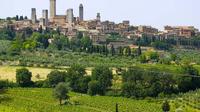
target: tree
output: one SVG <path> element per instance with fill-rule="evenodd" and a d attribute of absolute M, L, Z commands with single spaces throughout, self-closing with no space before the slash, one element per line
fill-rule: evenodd
<path fill-rule="evenodd" d="M 87 51 L 87 50 L 92 44 L 92 42 L 90 38 L 88 37 L 82 37 L 80 40 L 82 49 L 85 51 Z"/>
<path fill-rule="evenodd" d="M 176 54 L 171 54 L 171 57 L 172 61 L 176 61 L 178 57 L 177 56 Z"/>
<path fill-rule="evenodd" d="M 159 54 L 156 52 L 149 52 L 148 55 L 150 60 L 153 60 L 158 61 L 159 59 Z"/>
<path fill-rule="evenodd" d="M 78 80 L 78 85 L 79 89 L 76 91 L 82 93 L 87 93 L 88 88 L 88 84 L 91 80 L 91 77 L 89 76 L 83 76 L 85 77 L 80 77 L 79 82 Z"/>
<path fill-rule="evenodd" d="M 91 81 L 88 83 L 88 94 L 92 96 L 97 95 L 95 94 L 100 94 L 101 96 L 102 92 L 101 87 L 99 82 L 95 80 Z"/>
<path fill-rule="evenodd" d="M 157 42 L 153 42 L 152 45 L 153 47 L 159 50 L 169 50 L 171 48 L 170 44 L 169 44 L 165 42 L 159 41 L 155 41 Z"/>
<path fill-rule="evenodd" d="M 62 105 L 62 100 L 69 100 L 69 98 L 70 98 L 68 94 L 69 90 L 69 89 L 68 85 L 62 82 L 60 82 L 59 84 L 58 82 L 58 86 L 57 84 L 53 91 L 53 96 L 57 99 L 59 100 L 60 105 Z"/>
<path fill-rule="evenodd" d="M 30 37 L 32 41 L 36 41 L 37 43 L 37 47 L 44 48 L 46 49 L 49 45 L 48 39 L 49 39 L 48 35 L 46 34 L 41 34 L 37 32 L 33 32 L 35 33 L 32 33 L 31 37 Z"/>
<path fill-rule="evenodd" d="M 118 49 L 119 55 L 122 56 L 123 54 L 123 48 L 120 46 Z"/>
<path fill-rule="evenodd" d="M 116 112 L 119 112 L 118 107 L 118 103 L 116 103 Z"/>
<path fill-rule="evenodd" d="M 72 65 L 70 69 L 69 69 L 67 73 L 66 82 L 68 82 L 73 91 L 78 92 L 85 92 L 85 87 L 82 86 L 84 85 L 88 85 L 84 83 L 88 83 L 90 79 L 85 78 L 84 74 L 85 75 L 86 74 L 85 69 L 83 66 L 77 65 Z M 87 86 L 86 87 L 87 89 Z"/>
<path fill-rule="evenodd" d="M 162 108 L 163 112 L 169 112 L 170 110 L 170 106 L 168 101 L 166 100 L 165 100 L 162 105 Z"/>
<path fill-rule="evenodd" d="M 139 61 L 142 63 L 146 63 L 147 61 L 146 56 L 144 54 L 139 57 Z"/>
<path fill-rule="evenodd" d="M 20 85 L 18 86 L 24 87 L 28 87 L 32 86 L 33 82 L 31 80 L 32 74 L 33 73 L 29 72 L 29 70 L 25 68 L 20 68 L 22 69 L 17 69 L 16 72 L 16 82 Z"/>
<path fill-rule="evenodd" d="M 137 50 L 137 56 L 139 56 L 143 53 L 142 52 L 140 44 Z"/>
<path fill-rule="evenodd" d="M 186 74 L 185 76 L 181 75 L 178 75 L 177 78 L 177 82 L 178 88 L 180 92 L 186 92 L 190 90 L 194 90 L 200 87 L 200 83 L 199 85 L 200 79 L 195 76 L 199 76 L 199 73 L 197 69 L 190 65 L 183 65 L 182 67 L 184 75 L 185 74 Z"/>
<path fill-rule="evenodd" d="M 102 66 L 97 66 L 99 67 L 95 67 L 92 71 L 92 80 L 94 80 L 98 81 L 100 85 L 100 90 L 101 88 L 103 95 L 105 92 L 107 88 L 108 90 L 108 87 L 112 86 L 112 81 L 113 77 L 112 72 L 108 67 Z"/>
<path fill-rule="evenodd" d="M 38 30 L 39 33 L 42 33 L 43 31 L 43 29 L 41 25 L 40 26 Z"/>
<path fill-rule="evenodd" d="M 115 54 L 115 49 L 112 43 L 111 48 L 111 55 L 114 56 Z"/>
<path fill-rule="evenodd" d="M 81 39 L 83 37 L 83 33 L 82 32 L 78 32 L 77 37 L 77 39 Z"/>
<path fill-rule="evenodd" d="M 51 73 L 47 75 L 47 81 L 50 87 L 55 87 L 58 83 L 63 82 L 65 82 L 66 74 L 67 73 L 63 72 L 55 70 L 56 71 L 49 72 Z"/>

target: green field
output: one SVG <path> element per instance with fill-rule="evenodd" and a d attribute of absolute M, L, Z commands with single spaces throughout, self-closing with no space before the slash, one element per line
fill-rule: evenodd
<path fill-rule="evenodd" d="M 182 94 L 178 95 L 178 97 L 172 100 L 171 101 L 171 105 L 173 110 L 181 110 L 181 112 L 200 112 L 200 89 L 197 89 L 199 90 L 189 92 Z"/>
<path fill-rule="evenodd" d="M 118 97 L 100 96 L 90 96 L 83 94 L 74 93 L 70 93 L 70 101 L 71 103 L 76 102 L 78 102 L 78 105 L 71 104 L 59 106 L 58 101 L 53 98 L 52 95 L 52 89 L 42 89 L 34 88 L 36 89 L 27 88 L 23 89 L 19 88 L 14 88 L 16 89 L 8 89 L 7 93 L 3 94 L 9 99 L 0 103 L 0 112 L 114 112 L 115 110 L 115 104 L 118 103 L 119 105 L 119 111 L 122 112 L 161 112 L 161 107 L 162 101 L 158 101 L 154 100 L 155 101 L 145 100 L 136 100 Z"/>

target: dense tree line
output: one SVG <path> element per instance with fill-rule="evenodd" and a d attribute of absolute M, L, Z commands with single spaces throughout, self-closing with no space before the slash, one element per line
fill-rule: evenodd
<path fill-rule="evenodd" d="M 115 56 L 113 55 L 126 56 L 138 56 L 138 54 L 142 54 L 137 52 L 139 48 L 137 49 L 132 49 L 129 47 L 120 47 L 116 49 L 115 49 L 113 45 L 108 46 L 109 42 L 112 41 L 117 40 L 121 38 L 118 34 L 111 34 L 106 43 L 103 43 L 99 45 L 94 45 L 89 37 L 85 36 L 80 32 L 79 32 L 75 38 L 70 39 L 65 36 L 61 34 L 59 28 L 55 31 L 50 29 L 44 30 L 40 28 L 39 29 L 38 31 L 34 31 L 33 29 L 28 27 L 26 28 L 22 31 L 15 32 L 12 26 L 8 26 L 7 28 L 4 28 L 0 30 L 0 39 L 12 41 L 12 45 L 10 47 L 10 51 L 16 53 L 16 52 L 20 52 L 20 50 L 34 50 L 39 48 L 41 49 L 62 50 L 70 50 L 78 52 L 97 53 L 99 53 L 105 55 L 110 55 Z M 184 46 L 187 48 L 199 48 L 200 46 L 200 39 L 199 37 L 187 38 L 181 38 L 173 37 L 165 39 L 163 39 L 156 37 L 149 37 L 145 35 L 144 34 L 141 38 L 137 38 L 132 42 L 140 46 L 151 46 L 157 49 L 162 50 L 169 50 L 174 46 Z"/>
<path fill-rule="evenodd" d="M 174 46 L 178 46 L 178 47 L 182 46 L 186 48 L 198 48 L 199 50 L 200 46 L 200 38 L 199 36 L 195 36 L 190 38 L 180 37 L 169 37 L 164 39 L 160 37 L 149 37 L 145 35 L 142 36 L 142 37 L 135 40 L 134 43 L 138 45 L 145 46 L 151 46 L 157 49 L 162 50 L 169 50 Z"/>
<path fill-rule="evenodd" d="M 54 88 L 60 83 L 64 83 L 68 85 L 71 89 L 72 91 L 82 93 L 87 93 L 91 95 L 97 95 L 95 94 L 101 95 L 105 95 L 105 93 L 109 90 L 112 85 L 112 77 L 113 79 L 112 71 L 107 67 L 101 66 L 95 67 L 92 71 L 92 75 L 90 76 L 87 75 L 83 66 L 77 65 L 73 65 L 66 71 L 68 72 L 55 70 L 49 73 L 46 80 L 42 81 L 38 81 L 34 82 L 31 81 L 32 75 L 32 74 L 29 70 L 25 68 L 17 69 L 16 74 L 16 78 L 18 86 L 23 87 L 47 87 Z M 4 83 L 1 84 L 0 87 L 2 86 L 3 89 Z"/>
<path fill-rule="evenodd" d="M 113 45 L 109 46 L 108 47 L 108 43 L 101 44 L 97 45 L 93 45 L 92 41 L 89 37 L 85 36 L 80 32 L 79 32 L 75 38 L 70 39 L 65 36 L 61 34 L 59 30 L 54 31 L 49 29 L 45 30 L 42 29 L 37 31 L 32 31 L 34 30 L 28 27 L 27 28 L 20 32 L 16 32 L 11 28 L 7 28 L 0 30 L 0 39 L 9 40 L 12 42 L 11 46 L 9 46 L 9 47 L 11 54 L 18 54 L 21 52 L 19 51 L 27 50 L 31 51 L 39 49 L 58 50 L 64 50 L 62 51 L 70 50 L 76 52 L 96 53 L 98 53 L 104 55 L 110 55 L 115 56 L 113 55 L 126 56 L 138 56 L 138 50 L 139 49 L 132 49 L 129 47 L 120 47 L 116 50 Z"/>
<path fill-rule="evenodd" d="M 160 95 L 169 95 L 175 93 L 186 92 L 192 90 L 194 90 L 200 87 L 200 77 L 198 77 L 199 74 L 197 69 L 196 69 L 189 65 L 185 65 L 184 67 L 183 65 L 183 74 L 178 75 L 180 74 L 175 75 L 173 74 L 163 73 L 155 71 L 149 71 L 138 68 L 130 68 L 126 71 L 124 72 L 122 76 L 123 78 L 122 95 L 126 96 L 127 97 L 134 97 L 138 98 L 151 97 L 156 97 Z"/>

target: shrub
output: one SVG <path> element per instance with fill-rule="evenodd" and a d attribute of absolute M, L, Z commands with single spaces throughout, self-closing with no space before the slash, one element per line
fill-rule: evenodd
<path fill-rule="evenodd" d="M 29 87 L 33 85 L 33 82 L 31 80 L 32 74 L 33 73 L 29 72 L 29 70 L 25 68 L 20 68 L 22 69 L 17 69 L 16 72 L 16 81 L 18 85 L 19 83 L 19 86 L 24 87 Z"/>
<path fill-rule="evenodd" d="M 58 83 L 63 82 L 65 82 L 66 74 L 67 73 L 63 72 L 60 71 L 55 70 L 51 72 L 47 75 L 47 81 L 50 87 L 55 87 Z"/>
<path fill-rule="evenodd" d="M 102 95 L 103 94 L 101 88 L 100 87 L 100 83 L 98 81 L 92 80 L 94 81 L 89 82 L 88 87 L 88 94 L 92 96 L 97 95 L 97 94 Z"/>

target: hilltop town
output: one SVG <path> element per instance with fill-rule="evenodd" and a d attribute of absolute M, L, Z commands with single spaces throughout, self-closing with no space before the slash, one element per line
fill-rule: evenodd
<path fill-rule="evenodd" d="M 91 37 L 90 38 L 93 42 L 98 44 L 100 43 L 104 43 L 109 34 L 117 34 L 124 38 L 119 40 L 112 43 L 115 47 L 122 46 L 127 46 L 131 43 L 130 40 L 145 36 L 151 38 L 155 38 L 160 40 L 177 37 L 178 38 L 190 38 L 196 36 L 200 34 L 198 29 L 193 26 L 164 26 L 164 31 L 160 31 L 156 28 L 154 28 L 151 26 L 141 26 L 143 25 L 138 26 L 130 25 L 130 21 L 129 20 L 125 20 L 121 23 L 117 23 L 110 21 L 103 21 L 102 22 L 100 13 L 97 13 L 97 14 L 96 18 L 89 20 L 85 20 L 84 17 L 84 8 L 83 4 L 80 4 L 79 9 L 79 14 L 77 18 L 73 13 L 73 9 L 67 9 L 65 14 L 61 15 L 57 15 L 56 10 L 56 0 L 49 0 L 50 7 L 49 10 L 45 9 L 42 12 L 42 18 L 37 18 L 39 11 L 38 13 L 36 8 L 32 8 L 31 11 L 31 18 L 20 16 L 20 18 L 17 14 L 17 16 L 13 18 L 15 19 L 7 18 L 7 20 L 1 20 L 0 24 L 0 28 L 9 27 L 7 26 L 12 27 L 15 31 L 20 32 L 21 32 L 27 28 L 27 27 L 31 27 L 32 29 L 36 31 L 40 29 L 41 28 L 45 30 L 46 29 L 59 30 L 61 33 L 69 38 L 72 38 L 76 36 L 78 32 L 82 32 L 85 36 Z M 129 41 L 128 43 L 126 42 Z"/>
<path fill-rule="evenodd" d="M 63 12 L 63 15 L 57 15 L 57 9 L 56 0 L 49 0 L 49 9 L 44 9 L 39 13 L 37 8 L 30 8 L 30 17 L 18 15 L 4 19 L 0 19 L 0 112 L 96 112 L 173 112 L 200 112 L 200 106 L 200 34 L 199 30 L 193 26 L 173 26 L 165 25 L 163 31 L 151 26 L 139 25 L 140 26 L 132 25 L 129 20 L 123 20 L 120 24 L 109 20 L 105 21 L 102 20 L 102 13 L 98 12 L 94 18 L 87 20 L 85 16 L 84 3 L 76 7 L 79 11 L 78 17 L 74 13 L 74 9 L 70 8 Z"/>

